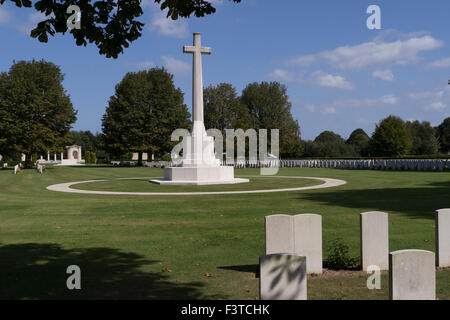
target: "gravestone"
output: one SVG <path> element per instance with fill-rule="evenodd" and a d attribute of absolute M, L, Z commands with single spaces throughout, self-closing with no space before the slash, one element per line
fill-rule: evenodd
<path fill-rule="evenodd" d="M 436 266 L 441 267 L 450 267 L 450 209 L 441 209 L 436 211 Z"/>
<path fill-rule="evenodd" d="M 266 250 L 267 255 L 271 254 L 280 253 L 294 253 L 293 221 L 292 216 L 288 215 L 271 215 L 265 217 Z"/>
<path fill-rule="evenodd" d="M 307 300 L 307 294 L 306 257 L 290 254 L 273 254 L 269 255 L 261 256 L 259 260 L 260 266 L 260 279 L 259 283 L 260 297 L 261 300 Z"/>
<path fill-rule="evenodd" d="M 296 255 L 306 256 L 307 260 L 307 273 L 309 274 L 313 273 L 318 274 L 322 274 L 322 216 L 315 214 L 301 214 L 293 216 L 294 247 L 294 251 Z"/>
<path fill-rule="evenodd" d="M 435 259 L 435 253 L 423 250 L 401 250 L 389 253 L 389 276 L 390 300 L 436 300 Z"/>
<path fill-rule="evenodd" d="M 383 212 L 366 212 L 360 214 L 360 228 L 361 250 L 361 263 L 363 271 L 366 271 L 369 266 L 373 265 L 378 266 L 382 270 L 387 270 L 389 266 L 388 264 L 389 254 L 389 245 L 388 222 L 388 214 Z"/>

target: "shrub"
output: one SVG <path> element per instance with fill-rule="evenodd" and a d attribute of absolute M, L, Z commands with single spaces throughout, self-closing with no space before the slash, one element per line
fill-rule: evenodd
<path fill-rule="evenodd" d="M 336 270 L 347 269 L 354 267 L 358 263 L 359 259 L 358 258 L 354 258 L 349 255 L 349 246 L 344 242 L 342 238 L 338 238 L 329 242 L 327 250 L 328 252 L 328 258 L 326 261 L 326 267 L 330 269 Z"/>

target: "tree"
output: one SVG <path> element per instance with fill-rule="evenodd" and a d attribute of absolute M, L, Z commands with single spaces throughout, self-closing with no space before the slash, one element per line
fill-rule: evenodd
<path fill-rule="evenodd" d="M 440 148 L 441 152 L 445 153 L 449 153 L 450 151 L 450 117 L 447 117 L 437 128 L 437 136 L 439 140 L 440 144 Z"/>
<path fill-rule="evenodd" d="M 370 143 L 370 147 L 372 155 L 379 156 L 401 156 L 407 154 L 411 148 L 411 142 L 406 125 L 402 119 L 392 115 L 382 120 L 379 124 L 377 124 Z"/>
<path fill-rule="evenodd" d="M 313 150 L 314 156 L 323 157 L 344 157 L 350 155 L 349 148 L 344 139 L 339 135 L 331 131 L 325 131 L 320 134 L 316 138 L 313 143 L 314 143 Z"/>
<path fill-rule="evenodd" d="M 181 90 L 176 88 L 173 83 L 173 76 L 163 68 L 154 68 L 150 70 L 133 73 L 127 73 L 123 79 L 115 88 L 115 95 L 110 98 L 108 106 L 102 120 L 102 125 L 104 136 L 104 145 L 106 150 L 117 156 L 130 152 L 139 152 L 138 164 L 142 164 L 142 153 L 146 152 L 163 154 L 170 151 L 174 144 L 171 140 L 171 133 L 178 128 L 190 129 L 190 114 L 186 106 L 183 102 L 183 94 Z"/>
<path fill-rule="evenodd" d="M 100 54 L 115 58 L 132 42 L 138 39 L 145 24 L 138 20 L 143 14 L 142 8 L 144 4 L 142 0 L 54 0 L 40 0 L 34 2 L 35 10 L 46 15 L 46 19 L 38 23 L 36 27 L 31 32 L 31 36 L 42 42 L 48 42 L 48 37 L 60 33 L 64 34 L 69 31 L 74 38 L 78 46 L 86 46 L 87 42 L 94 43 L 99 49 Z M 186 18 L 192 16 L 201 17 L 217 12 L 212 3 L 214 1 L 198 0 L 153 0 L 162 10 L 168 9 L 167 16 L 176 21 L 179 17 Z M 80 8 L 81 18 L 80 29 L 69 29 L 67 25 L 68 18 L 72 19 L 72 13 L 67 14 L 67 9 L 72 5 L 76 5 Z M 28 0 L 11 0 L 18 7 L 33 7 L 33 1 Z M 231 0 L 237 4 L 242 0 Z M 6 0 L 0 0 L 0 4 L 4 4 Z"/>
<path fill-rule="evenodd" d="M 20 152 L 26 154 L 26 167 L 32 167 L 31 157 L 33 153 L 59 152 L 63 151 L 63 146 L 69 142 L 70 138 L 68 134 L 72 124 L 76 121 L 76 113 L 71 102 L 62 85 L 64 77 L 59 67 L 50 62 L 34 60 L 30 62 L 24 61 L 13 64 L 8 73 L 1 73 L 0 78 L 0 137 L 7 138 L 0 145 L 0 152 L 7 154 Z"/>
<path fill-rule="evenodd" d="M 250 119 L 248 109 L 245 105 L 243 105 L 235 90 L 231 84 L 222 83 L 214 87 L 212 85 L 204 89 L 204 119 L 206 130 L 211 128 L 220 130 L 224 136 L 225 133 L 225 129 L 239 129 L 248 130 L 250 123 Z"/>
<path fill-rule="evenodd" d="M 355 154 L 359 156 L 365 156 L 367 155 L 370 138 L 363 129 L 359 128 L 353 131 L 346 142 L 349 145 L 353 148 Z"/>
<path fill-rule="evenodd" d="M 280 154 L 286 157 L 297 157 L 302 150 L 300 132 L 300 127 L 297 121 L 293 119 L 291 112 L 291 104 L 287 92 L 286 86 L 276 82 L 268 82 L 256 83 L 256 82 L 246 86 L 242 93 L 241 98 L 242 103 L 248 108 L 248 112 L 250 116 L 250 127 L 256 130 L 267 129 L 270 134 L 270 129 L 280 129 Z M 270 145 L 270 138 L 268 144 Z"/>
<path fill-rule="evenodd" d="M 87 151 L 96 152 L 97 152 L 99 148 L 99 136 L 98 134 L 94 135 L 92 132 L 88 131 L 71 131 L 70 134 L 71 140 L 71 144 L 78 145 L 82 147 L 82 150 L 85 155 Z"/>
<path fill-rule="evenodd" d="M 411 153 L 417 155 L 430 155 L 435 154 L 439 152 L 439 142 L 436 136 L 435 129 L 426 121 L 421 122 L 417 121 L 411 122 L 406 122 L 406 126 L 408 130 L 410 137 L 412 145 L 411 149 Z"/>

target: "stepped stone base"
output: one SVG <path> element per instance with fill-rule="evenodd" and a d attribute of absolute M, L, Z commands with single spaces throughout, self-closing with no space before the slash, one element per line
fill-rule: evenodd
<path fill-rule="evenodd" d="M 226 184 L 233 184 L 249 182 L 249 179 L 234 178 L 234 167 L 218 166 L 216 167 L 170 167 L 164 169 L 164 180 L 150 180 L 150 182 L 162 185 L 203 185 Z"/>

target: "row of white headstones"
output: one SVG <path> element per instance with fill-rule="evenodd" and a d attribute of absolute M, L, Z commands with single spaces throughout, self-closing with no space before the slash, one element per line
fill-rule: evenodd
<path fill-rule="evenodd" d="M 389 252 L 388 214 L 384 212 L 366 212 L 360 214 L 361 263 L 363 271 L 384 270 L 389 270 L 389 286 L 390 300 L 436 300 L 436 267 L 450 267 L 450 209 L 442 209 L 436 211 L 436 253 L 429 251 L 412 249 Z M 260 257 L 260 298 L 264 300 L 307 300 L 307 274 L 322 274 L 322 216 L 315 214 L 300 214 L 295 216 L 287 215 L 276 215 L 266 216 L 265 222 L 266 240 L 266 255 Z"/>
<path fill-rule="evenodd" d="M 444 171 L 446 167 L 450 169 L 450 160 L 444 159 L 390 159 L 386 160 L 376 159 L 370 159 L 366 160 L 290 160 L 268 161 L 263 162 L 259 161 L 250 161 L 250 160 L 231 162 L 237 168 L 258 168 L 262 166 L 270 167 L 291 168 L 323 168 L 346 169 L 359 169 L 382 170 L 409 171 Z"/>

